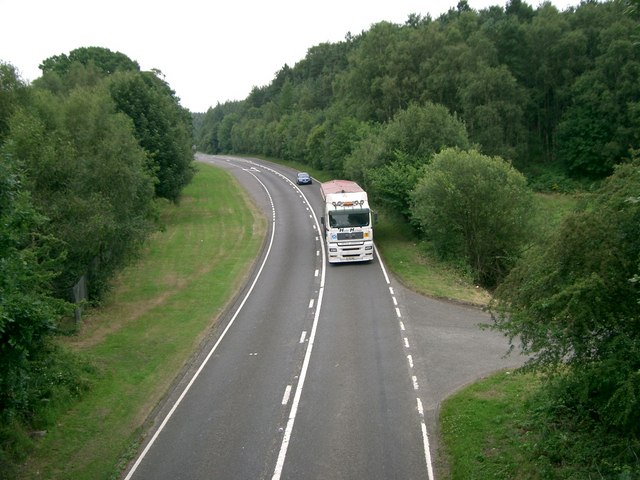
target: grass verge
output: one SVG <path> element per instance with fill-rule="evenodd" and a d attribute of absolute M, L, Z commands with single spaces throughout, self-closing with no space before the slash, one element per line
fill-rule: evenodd
<path fill-rule="evenodd" d="M 166 205 L 163 210 L 164 230 L 155 234 L 138 261 L 123 271 L 102 307 L 86 318 L 79 335 L 61 340 L 94 365 L 98 373 L 89 392 L 50 427 L 22 469 L 21 478 L 56 479 L 83 479 L 118 478 L 118 462 L 124 462 L 139 440 L 143 423 L 216 320 L 248 272 L 261 247 L 267 225 L 232 177 L 223 170 L 198 164 L 198 173 L 184 192 L 180 205 Z"/>
<path fill-rule="evenodd" d="M 538 388 L 539 382 L 533 375 L 508 372 L 501 372 L 474 384 L 443 401 L 440 413 L 441 437 L 441 455 L 445 460 L 446 465 L 439 473 L 439 477 L 455 480 L 514 479 L 536 478 L 529 456 L 531 441 L 528 430 L 523 426 L 527 424 L 528 414 L 525 400 Z"/>

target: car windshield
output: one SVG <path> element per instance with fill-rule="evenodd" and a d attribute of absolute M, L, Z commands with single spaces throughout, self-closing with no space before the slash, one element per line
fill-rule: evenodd
<path fill-rule="evenodd" d="M 298 176 L 298 178 L 303 179 L 305 179 L 309 178 L 309 174 L 305 173 L 299 173 Z"/>
<path fill-rule="evenodd" d="M 370 217 L 368 209 L 352 209 L 348 210 L 329 211 L 329 223 L 330 227 L 335 228 L 361 227 L 368 226 Z"/>

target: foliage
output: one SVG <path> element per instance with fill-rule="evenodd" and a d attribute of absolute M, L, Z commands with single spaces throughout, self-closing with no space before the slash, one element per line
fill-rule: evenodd
<path fill-rule="evenodd" d="M 432 163 L 425 168 L 424 176 L 420 179 L 413 195 L 412 215 L 440 254 L 445 257 L 464 258 L 473 270 L 479 283 L 487 287 L 494 287 L 505 275 L 527 242 L 529 233 L 528 224 L 531 214 L 532 198 L 524 177 L 510 165 L 498 157 L 490 157 L 482 155 L 476 151 L 463 151 L 456 149 L 447 149 L 434 156 Z"/>
<path fill-rule="evenodd" d="M 133 122 L 135 136 L 149 158 L 149 168 L 157 178 L 155 189 L 156 195 L 174 201 L 178 200 L 180 192 L 193 176 L 193 138 L 190 112 L 179 105 L 179 99 L 163 79 L 160 71 L 141 72 L 137 63 L 121 53 L 98 47 L 77 48 L 68 54 L 57 55 L 44 60 L 41 66 L 44 75 L 33 83 L 38 87 L 63 96 L 69 95 L 74 89 L 83 87 L 96 88 L 105 82 L 109 85 L 109 91 L 118 111 L 125 113 Z"/>
<path fill-rule="evenodd" d="M 496 291 L 496 301 L 492 308 L 496 328 L 519 340 L 524 351 L 533 355 L 532 365 L 556 369 L 563 378 L 565 405 L 573 414 L 586 416 L 605 426 L 627 434 L 638 435 L 640 422 L 640 305 L 639 275 L 640 270 L 640 164 L 638 160 L 615 168 L 615 173 L 583 207 L 565 219 L 557 233 L 550 238 L 546 248 L 534 248 L 522 259 Z"/>
<path fill-rule="evenodd" d="M 464 124 L 441 105 L 429 103 L 422 106 L 413 103 L 405 110 L 399 111 L 391 121 L 379 127 L 370 129 L 369 133 L 354 149 L 346 159 L 344 169 L 348 176 L 363 182 L 366 187 L 373 186 L 373 178 L 379 178 L 380 174 L 376 173 L 376 169 L 398 160 L 414 169 L 418 169 L 430 161 L 431 156 L 447 147 L 469 148 L 470 144 Z M 401 200 L 402 205 L 406 207 L 409 193 L 413 186 L 410 182 L 404 185 L 397 185 L 400 189 L 397 193 Z"/>
<path fill-rule="evenodd" d="M 18 106 L 25 101 L 27 93 L 27 87 L 20 78 L 15 68 L 11 65 L 0 61 L 0 144 L 3 138 L 8 132 L 8 120 Z"/>
<path fill-rule="evenodd" d="M 3 151 L 0 166 L 0 366 L 0 420 L 5 420 L 28 411 L 33 407 L 29 393 L 33 362 L 46 347 L 46 339 L 53 331 L 55 321 L 65 307 L 65 303 L 53 298 L 51 294 L 51 283 L 59 271 L 59 263 L 63 255 L 58 241 L 45 234 L 47 219 L 37 212 L 27 189 L 18 164 L 10 154 Z"/>
<path fill-rule="evenodd" d="M 396 212 L 406 219 L 410 219 L 411 215 L 411 193 L 414 189 L 423 173 L 423 168 L 415 165 L 406 160 L 406 155 L 397 151 L 397 159 L 393 162 L 371 170 L 367 173 L 367 182 L 369 186 L 369 191 L 375 199 L 376 203 L 391 211 Z"/>
<path fill-rule="evenodd" d="M 89 47 L 43 61 L 44 77 L 26 86 L 11 65 L 0 64 L 0 478 L 15 476 L 14 464 L 31 444 L 30 432 L 46 429 L 58 410 L 65 410 L 88 386 L 89 369 L 83 361 L 55 346 L 51 339 L 62 316 L 70 314 L 69 293 L 81 276 L 87 274 L 90 300 L 99 300 L 114 273 L 126 263 L 157 226 L 157 206 L 154 191 L 175 201 L 192 174 L 192 140 L 190 116 L 157 72 L 140 72 L 137 64 L 121 54 Z M 117 84 L 126 87 L 127 78 L 139 90 L 122 88 L 116 105 L 109 86 Z M 137 107 L 127 109 L 129 99 Z"/>
<path fill-rule="evenodd" d="M 193 158 L 192 149 L 191 118 L 187 110 L 181 107 L 175 94 L 156 72 L 116 73 L 109 78 L 110 92 L 117 109 L 133 120 L 135 137 L 148 155 L 151 169 L 158 178 L 155 187 L 156 195 L 173 201 L 177 201 L 183 188 L 190 182 L 194 172 L 192 164 Z"/>
<path fill-rule="evenodd" d="M 561 12 L 548 2 L 535 9 L 519 0 L 477 11 L 463 1 L 436 20 L 412 14 L 403 25 L 383 21 L 358 35 L 333 44 L 325 43 L 310 48 L 306 57 L 292 67 L 285 65 L 269 85 L 254 88 L 246 100 L 217 106 L 209 111 L 196 137 L 198 147 L 211 153 L 226 152 L 263 154 L 296 160 L 365 182 L 365 171 L 394 161 L 397 150 L 407 155 L 411 150 L 385 146 L 382 139 L 372 137 L 392 124 L 403 130 L 401 136 L 411 144 L 419 143 L 426 133 L 398 122 L 398 116 L 424 105 L 439 105 L 454 115 L 467 129 L 466 138 L 483 154 L 505 158 L 524 171 L 536 171 L 536 166 L 548 167 L 573 181 L 585 176 L 597 181 L 609 175 L 613 166 L 631 157 L 631 151 L 640 147 L 638 71 L 638 19 L 634 2 L 585 2 Z M 450 137 L 448 144 L 468 148 Z"/>
<path fill-rule="evenodd" d="M 601 178 L 611 174 L 613 168 L 621 159 L 629 156 L 629 146 L 638 146 L 640 142 L 640 86 L 637 81 L 640 76 L 640 50 L 632 33 L 638 29 L 638 24 L 629 19 L 625 21 L 621 20 L 601 32 L 600 55 L 596 56 L 594 68 L 582 74 L 571 87 L 572 103 L 566 111 L 558 127 L 559 154 L 563 159 L 569 172 L 575 175 L 585 175 L 590 177 Z"/>
<path fill-rule="evenodd" d="M 59 54 L 43 60 L 39 67 L 45 76 L 48 72 L 54 72 L 63 78 L 68 75 L 76 64 L 80 64 L 85 66 L 92 64 L 104 75 L 109 75 L 119 71 L 140 71 L 139 64 L 120 52 L 113 52 L 106 48 L 98 47 L 82 47 L 74 50 L 67 54 Z"/>
<path fill-rule="evenodd" d="M 31 106 L 16 113 L 12 118 L 9 151 L 24 163 L 28 184 L 36 204 L 51 220 L 48 229 L 55 237 L 65 242 L 68 254 L 63 266 L 62 274 L 56 282 L 58 294 L 66 299 L 68 290 L 86 271 L 90 273 L 90 292 L 97 298 L 114 270 L 120 266 L 154 227 L 153 180 L 147 167 L 147 158 L 133 136 L 130 120 L 117 112 L 106 89 L 75 89 L 68 97 L 56 97 L 43 90 L 35 95 Z"/>

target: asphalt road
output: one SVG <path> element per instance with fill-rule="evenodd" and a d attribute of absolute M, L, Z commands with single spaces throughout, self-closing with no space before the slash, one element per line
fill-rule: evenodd
<path fill-rule="evenodd" d="M 521 358 L 502 358 L 508 346 L 505 337 L 478 329 L 478 324 L 489 320 L 487 315 L 477 309 L 426 298 L 406 290 L 388 274 L 378 258 L 367 264 L 328 265 L 319 233 L 321 202 L 318 184 L 296 187 L 294 171 L 262 161 L 199 154 L 197 160 L 229 169 L 271 222 L 262 258 L 258 259 L 253 275 L 203 349 L 157 413 L 156 420 L 125 478 L 142 479 L 434 479 L 437 448 L 437 409 L 441 400 L 463 385 L 496 370 L 521 365 Z"/>

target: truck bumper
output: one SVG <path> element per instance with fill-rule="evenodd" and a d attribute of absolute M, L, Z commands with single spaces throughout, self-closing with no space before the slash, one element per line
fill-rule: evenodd
<path fill-rule="evenodd" d="M 327 255 L 329 263 L 337 263 L 360 262 L 373 260 L 374 256 L 373 242 L 360 242 L 352 244 L 342 243 L 329 243 Z"/>

